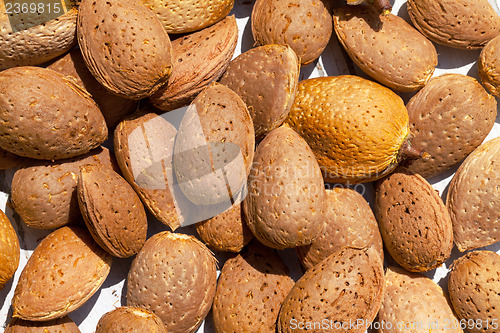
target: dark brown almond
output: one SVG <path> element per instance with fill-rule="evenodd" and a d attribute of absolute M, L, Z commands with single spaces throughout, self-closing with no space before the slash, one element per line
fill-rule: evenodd
<path fill-rule="evenodd" d="M 419 175 L 400 167 L 393 173 L 378 182 L 376 186 L 375 207 L 375 215 L 378 221 L 381 234 L 386 248 L 394 259 L 407 270 L 417 272 L 428 271 L 439 266 L 450 257 L 453 244 L 453 229 L 450 216 L 442 200 L 437 193 L 427 181 Z"/>
<path fill-rule="evenodd" d="M 488 94 L 482 86 L 474 78 L 460 74 L 444 74 L 430 80 L 427 85 L 411 98 L 407 106 L 412 136 L 410 140 L 412 147 L 425 152 L 431 156 L 427 159 L 408 160 L 408 169 L 421 175 L 426 178 L 440 174 L 460 162 L 482 143 L 493 126 L 497 113 L 497 103 L 494 97 Z"/>

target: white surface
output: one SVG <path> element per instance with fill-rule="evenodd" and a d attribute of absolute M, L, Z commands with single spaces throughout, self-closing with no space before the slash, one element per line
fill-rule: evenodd
<path fill-rule="evenodd" d="M 79 309 L 69 315 L 77 323 L 81 331 L 85 333 L 94 332 L 98 320 L 105 313 L 121 305 L 126 305 L 125 294 L 125 279 L 132 259 L 119 259 L 115 258 L 113 264 L 111 272 L 101 289 L 85 304 Z M 15 227 L 20 239 L 22 249 L 20 266 L 13 280 L 7 284 L 0 292 L 0 327 L 4 328 L 10 320 L 11 311 L 10 304 L 19 275 L 27 260 L 35 247 L 49 232 L 37 230 L 24 225 L 8 206 L 7 201 L 8 184 L 12 174 L 12 170 L 0 174 L 3 180 L 0 185 L 0 207 L 5 210 Z M 480 51 L 463 51 L 436 45 L 439 56 L 439 63 L 433 76 L 445 73 L 462 73 L 478 78 L 477 67 L 477 61 Z M 334 35 L 322 56 L 316 63 L 302 68 L 300 79 L 322 76 L 332 76 L 350 73 L 339 43 Z M 249 22 L 253 1 L 237 0 L 233 12 L 236 16 L 240 32 L 240 37 L 236 50 L 235 56 L 251 48 L 253 43 Z M 445 286 L 448 268 L 453 260 L 461 255 L 455 247 L 451 258 L 442 266 L 435 270 L 428 272 L 427 275 L 432 278 L 442 286 Z M 290 269 L 293 278 L 298 279 L 301 274 L 297 259 L 293 250 L 278 251 Z M 454 169 L 442 176 L 429 180 L 435 189 L 439 191 L 444 199 L 448 184 L 455 170 Z M 393 12 L 409 21 L 405 1 L 401 0 L 395 0 Z M 150 216 L 149 236 L 168 228 Z M 372 202 L 373 189 L 371 184 L 357 186 L 356 190 L 363 193 L 369 202 Z M 500 120 L 498 117 L 493 129 L 486 140 L 500 136 Z M 198 332 L 214 332 L 209 316 Z M 220 268 L 230 255 L 226 254 L 217 254 Z M 487 248 L 500 253 L 500 242 Z M 401 94 L 406 102 L 413 94 Z M 192 227 L 183 230 L 194 234 Z M 498 10 L 495 0 L 490 0 L 494 7 Z M 355 68 L 357 74 L 364 76 L 359 69 Z"/>

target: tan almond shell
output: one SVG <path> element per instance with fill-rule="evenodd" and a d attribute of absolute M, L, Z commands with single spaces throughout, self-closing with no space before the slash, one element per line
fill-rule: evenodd
<path fill-rule="evenodd" d="M 148 97 L 160 88 L 168 79 L 172 70 L 172 46 L 169 37 L 162 24 L 153 12 L 137 0 L 114 0 L 102 1 L 84 0 L 80 2 L 77 24 L 77 34 L 79 46 L 88 69 L 103 86 L 115 94 L 122 97 L 136 100 Z"/>
<path fill-rule="evenodd" d="M 372 245 L 383 261 L 384 256 L 382 240 L 376 219 L 369 205 L 362 195 L 354 190 L 347 188 L 339 188 L 337 187 L 331 190 L 326 190 L 326 204 L 324 224 L 323 230 L 315 240 L 309 245 L 297 248 L 297 252 L 301 265 L 307 270 L 311 268 L 330 255 L 339 251 L 344 247 L 349 246 L 362 248 Z"/>
<path fill-rule="evenodd" d="M 112 154 L 105 148 L 99 148 L 79 157 L 55 162 L 40 162 L 34 165 L 27 166 L 16 171 L 13 178 L 11 188 L 11 200 L 13 208 L 25 223 L 33 228 L 48 229 L 58 228 L 72 222 L 78 221 L 81 217 L 77 199 L 77 180 L 80 166 L 86 164 L 102 164 L 109 168 L 113 167 Z"/>
<path fill-rule="evenodd" d="M 478 62 L 478 67 L 479 75 L 481 79 L 483 85 L 495 96 L 500 97 L 500 37 L 495 37 L 485 45 L 480 54 Z"/>
<path fill-rule="evenodd" d="M 407 105 L 410 122 L 411 140 L 411 146 L 431 155 L 428 159 L 409 160 L 407 167 L 412 171 L 420 174 L 425 178 L 435 176 L 447 170 L 464 159 L 476 148 L 481 144 L 494 125 L 497 114 L 497 100 L 485 90 L 474 78 L 460 74 L 445 74 L 431 79 L 418 93 L 411 98 Z"/>
<path fill-rule="evenodd" d="M 56 18 L 39 25 L 15 32 L 10 25 L 8 15 L 4 11 L 0 16 L 0 70 L 20 66 L 33 66 L 42 64 L 55 58 L 70 50 L 76 43 L 76 23 L 78 12 L 76 8 L 72 8 L 66 13 Z M 38 15 L 44 15 L 39 13 Z"/>
<path fill-rule="evenodd" d="M 290 111 L 297 89 L 300 71 L 300 63 L 295 53 L 290 47 L 273 44 L 254 48 L 241 54 L 230 63 L 226 71 L 220 79 L 220 83 L 229 87 L 241 97 L 248 107 L 254 123 L 256 138 L 262 138 L 273 129 L 281 125 Z"/>
<path fill-rule="evenodd" d="M 445 295 L 441 287 L 428 277 L 418 273 L 411 273 L 399 267 L 388 267 L 385 276 L 385 294 L 383 302 L 378 314 L 378 322 L 392 323 L 392 330 L 389 332 L 400 333 L 415 333 L 419 332 L 446 333 L 459 333 L 464 332 L 453 322 L 457 320 Z M 384 330 L 380 329 L 376 332 L 387 332 L 390 330 Z M 406 327 L 400 324 L 401 328 L 396 325 L 399 323 L 405 323 Z M 432 322 L 433 327 L 429 328 Z M 412 327 L 412 323 L 416 324 Z"/>
<path fill-rule="evenodd" d="M 432 0 L 408 0 L 407 5 L 410 18 L 416 28 L 425 36 L 436 43 L 456 48 L 465 49 L 477 49 L 481 48 L 490 40 L 500 34 L 500 18 L 491 5 L 487 0 L 442 0 L 438 1 Z"/>
<path fill-rule="evenodd" d="M 453 229 L 450 216 L 445 205 L 439 195 L 426 180 L 419 175 L 403 168 L 402 167 L 377 183 L 375 197 L 375 215 L 379 224 L 379 228 L 386 248 L 399 265 L 410 271 L 417 272 L 429 271 L 439 266 L 450 257 L 453 246 Z"/>
<path fill-rule="evenodd" d="M 112 255 L 121 258 L 129 257 L 139 252 L 146 240 L 148 223 L 143 204 L 130 184 L 117 173 L 110 168 L 105 168 L 96 164 L 81 166 L 78 177 L 77 194 L 79 207 L 86 225 L 95 241 L 105 250 Z"/>
<path fill-rule="evenodd" d="M 64 159 L 84 154 L 97 147 L 107 139 L 108 132 L 103 116 L 98 107 L 86 91 L 60 74 L 52 70 L 38 67 L 16 67 L 5 70 L 0 73 L 0 92 L 4 96 L 0 102 L 0 108 L 4 110 L 0 115 L 0 147 L 17 155 L 38 159 Z"/>
<path fill-rule="evenodd" d="M 234 0 L 206 0 L 202 1 L 192 0 L 185 1 L 181 0 L 170 1 L 154 0 L 142 0 L 160 19 L 169 34 L 176 34 L 192 32 L 205 28 L 223 19 L 229 14 L 232 9 L 234 4 Z"/>
<path fill-rule="evenodd" d="M 500 277 L 499 273 L 500 263 L 500 255 L 491 251 L 473 251 L 457 259 L 453 262 L 448 281 L 448 288 L 450 299 L 456 314 L 461 319 L 466 320 L 472 320 L 476 323 L 484 323 L 479 327 L 469 328 L 469 332 L 474 333 L 493 333 L 499 331 L 494 326 L 495 320 L 500 319 Z"/>
<path fill-rule="evenodd" d="M 164 111 L 170 111 L 189 104 L 206 86 L 220 78 L 226 69 L 234 53 L 236 47 L 238 36 L 238 29 L 235 16 L 230 16 L 215 25 L 177 39 L 172 42 L 172 47 L 174 55 L 172 74 L 167 83 L 159 89 L 160 90 L 149 98 L 155 107 Z"/>
<path fill-rule="evenodd" d="M 497 208 L 500 203 L 500 189 L 497 185 L 500 181 L 500 159 L 500 138 L 496 138 L 481 145 L 472 152 L 461 165 L 450 182 L 446 203 L 453 223 L 454 239 L 456 245 L 461 252 L 489 245 L 500 241 L 500 216 Z"/>
<path fill-rule="evenodd" d="M 334 27 L 339 40 L 353 61 L 369 76 L 394 90 L 405 92 L 416 90 L 424 86 L 431 77 L 438 62 L 436 49 L 432 43 L 402 18 L 392 14 L 385 15 L 381 14 L 375 9 L 370 6 L 345 6 L 334 10 Z"/>
<path fill-rule="evenodd" d="M 396 167 L 401 147 L 409 135 L 408 114 L 402 99 L 391 90 L 377 83 L 356 76 L 343 75 L 309 79 L 299 82 L 298 92 L 286 122 L 292 128 L 308 143 L 315 154 L 326 181 L 334 183 L 355 183 L 373 181 L 386 175 Z"/>
<path fill-rule="evenodd" d="M 288 45 L 295 51 L 302 65 L 306 65 L 311 63 L 318 58 L 326 47 L 332 34 L 333 28 L 333 23 L 329 8 L 327 1 L 319 0 L 302 0 L 298 2 L 291 0 L 257 0 L 254 5 L 251 18 L 251 26 L 252 32 L 255 42 L 259 45 L 273 44 Z"/>
<path fill-rule="evenodd" d="M 384 296 L 384 274 L 382 261 L 373 247 L 360 249 L 347 247 L 336 253 L 331 255 L 309 270 L 299 279 L 287 296 L 280 310 L 278 321 L 278 333 L 294 332 L 292 319 L 296 319 L 296 323 L 312 323 L 317 322 L 321 323 L 324 319 L 328 320 L 328 332 L 346 332 L 346 330 L 336 328 L 333 322 L 347 323 L 359 320 L 363 320 L 363 324 L 347 331 L 354 333 L 365 332 L 365 326 L 373 321 L 378 311 Z M 319 332 L 324 330 L 313 330 Z"/>
<path fill-rule="evenodd" d="M 310 244 L 319 234 L 323 227 L 326 195 L 321 171 L 312 151 L 304 140 L 294 131 L 288 127 L 283 126 L 271 131 L 257 147 L 254 159 L 254 166 L 251 170 L 248 180 L 248 193 L 244 200 L 243 207 L 247 224 L 257 239 L 265 245 L 277 249 L 281 249 Z"/>
<path fill-rule="evenodd" d="M 205 89 L 197 96 L 184 116 L 180 124 L 174 146 L 173 165 L 177 181 L 182 192 L 191 202 L 200 205 L 220 204 L 228 201 L 228 186 L 232 189 L 242 187 L 246 182 L 253 160 L 255 145 L 254 129 L 252 120 L 245 104 L 237 94 L 227 87 L 217 83 L 213 83 Z M 212 173 L 209 182 L 204 176 L 213 170 L 220 170 L 220 165 L 224 165 L 225 173 Z M 233 198 L 237 196 L 237 193 L 230 193 Z M 193 150 L 193 144 L 199 145 Z M 216 184 L 223 184 L 226 186 L 216 186 Z"/>
<path fill-rule="evenodd" d="M 89 71 L 85 63 L 82 55 L 79 49 L 73 49 L 73 50 L 50 64 L 47 68 L 51 69 L 75 80 L 78 85 L 86 89 L 90 94 L 99 107 L 106 121 L 108 128 L 115 128 L 118 123 L 126 116 L 131 114 L 137 110 L 138 102 L 133 100 L 123 98 L 113 94 L 100 84 Z"/>
<path fill-rule="evenodd" d="M 275 333 L 279 310 L 285 298 L 295 283 L 289 275 L 288 269 L 279 256 L 273 250 L 254 241 L 240 254 L 234 258 L 227 260 L 222 269 L 219 278 L 212 309 L 213 313 L 213 319 L 216 333 L 231 333 L 235 332 L 250 333 L 256 332 L 263 333 Z"/>
<path fill-rule="evenodd" d="M 8 218 L 3 211 L 0 210 L 0 291 L 6 283 L 13 277 L 19 265 L 20 255 L 20 244 L 16 232 Z"/>
<path fill-rule="evenodd" d="M 95 333 L 120 333 L 124 332 L 131 333 L 143 333 L 147 332 L 152 333 L 167 333 L 167 329 L 159 317 L 147 310 L 135 307 L 122 306 L 103 315 L 97 325 Z"/>
<path fill-rule="evenodd" d="M 138 112 L 131 117 L 122 121 L 115 130 L 114 135 L 114 149 L 117 161 L 124 177 L 132 186 L 148 210 L 160 221 L 174 230 L 180 226 L 181 221 L 176 209 L 175 202 L 171 192 L 168 186 L 168 180 L 163 179 L 153 180 L 156 184 L 161 182 L 164 186 L 149 187 L 136 183 L 136 174 L 134 178 L 135 163 L 140 168 L 146 169 L 152 165 L 151 156 L 160 156 L 164 153 L 171 156 L 173 151 L 174 139 L 177 132 L 166 120 L 153 113 L 146 113 Z M 143 137 L 136 136 L 137 131 L 141 131 Z M 170 164 L 170 168 L 166 171 L 173 175 L 172 169 Z M 162 151 L 157 147 L 164 147 Z M 147 141 L 144 139 L 148 137 Z"/>
<path fill-rule="evenodd" d="M 149 238 L 132 263 L 128 276 L 127 289 L 127 305 L 140 307 L 155 313 L 163 322 L 169 332 L 180 332 L 191 333 L 196 331 L 207 315 L 212 305 L 216 286 L 216 259 L 205 245 L 192 236 L 164 231 Z"/>
<path fill-rule="evenodd" d="M 34 160 L 28 159 L 27 158 L 16 155 L 5 150 L 0 148 L 0 170 L 4 170 L 14 168 L 19 168 L 27 165 L 32 162 L 34 162 Z"/>
<path fill-rule="evenodd" d="M 244 215 L 241 208 L 241 204 L 233 206 L 226 211 L 212 218 L 196 224 L 196 230 L 201 240 L 210 248 L 216 251 L 233 252 L 237 253 L 241 251 L 245 245 L 249 243 L 253 237 L 251 230 L 248 227 L 244 219 Z"/>
<path fill-rule="evenodd" d="M 64 316 L 64 317 L 48 321 L 42 322 L 25 321 L 18 318 L 15 318 L 11 320 L 4 333 L 81 333 L 76 324 L 68 316 Z"/>
<path fill-rule="evenodd" d="M 32 254 L 21 274 L 12 299 L 13 317 L 34 321 L 45 321 L 62 317 L 75 310 L 85 303 L 101 286 L 109 273 L 112 261 L 112 257 L 98 246 L 86 230 L 72 226 L 65 226 L 54 231 L 41 241 Z"/>

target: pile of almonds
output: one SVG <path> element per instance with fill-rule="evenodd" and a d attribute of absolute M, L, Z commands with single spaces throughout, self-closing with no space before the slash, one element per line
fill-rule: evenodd
<path fill-rule="evenodd" d="M 115 264 L 127 272 L 125 297 L 98 321 L 94 333 L 135 332 L 196 333 L 211 311 L 215 332 L 366 332 L 500 332 L 500 255 L 485 248 L 500 241 L 500 138 L 485 140 L 495 124 L 500 93 L 500 17 L 487 0 L 407 0 L 409 20 L 392 13 L 389 1 L 255 0 L 249 30 L 256 44 L 236 57 L 236 48 L 241 35 L 233 11 L 234 0 L 187 1 L 133 0 L 66 0 L 33 7 L 6 3 L 0 10 L 0 169 L 13 171 L 8 204 L 14 211 L 18 225 L 0 210 L 0 288 L 13 288 L 13 298 L 0 300 L 11 305 L 11 315 L 6 319 L 5 333 L 81 332 L 70 316 L 100 291 Z M 434 75 L 440 56 L 435 47 L 478 51 L 479 80 L 463 74 Z M 349 75 L 325 76 L 301 80 L 308 64 L 315 63 L 333 38 L 337 41 L 354 71 Z M 10 282 L 19 268 L 21 247 L 16 230 L 39 229 L 41 237 L 14 285 Z M 444 199 L 429 182 L 453 174 Z M 281 258 L 286 254 L 301 264 L 301 276 L 295 278 Z M 450 270 L 441 286 L 427 276 L 440 266 Z M 358 183 L 375 187 L 372 205 L 356 190 Z M 162 232 L 148 233 L 156 222 L 162 222 Z M 191 223 L 197 235 L 189 233 Z"/>

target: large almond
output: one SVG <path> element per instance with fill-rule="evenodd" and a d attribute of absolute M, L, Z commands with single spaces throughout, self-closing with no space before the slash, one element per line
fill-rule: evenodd
<path fill-rule="evenodd" d="M 62 317 L 83 305 L 102 285 L 110 270 L 112 257 L 99 247 L 85 230 L 75 227 L 66 226 L 56 230 L 43 239 L 33 252 L 19 278 L 12 301 L 13 317 L 34 321 L 45 321 Z"/>
<path fill-rule="evenodd" d="M 169 111 L 189 104 L 203 89 L 222 75 L 227 67 L 234 53 L 236 47 L 238 36 L 238 28 L 234 16 L 230 16 L 213 26 L 177 39 L 172 42 L 172 48 L 174 53 L 173 68 L 172 74 L 168 81 L 160 90 L 150 97 L 151 102 L 158 108 L 165 111 Z"/>
<path fill-rule="evenodd" d="M 36 67 L 16 67 L 0 72 L 0 93 L 3 97 L 0 101 L 0 147 L 17 155 L 38 159 L 59 159 L 68 158 L 84 154 L 97 147 L 107 139 L 108 133 L 104 118 L 97 105 L 86 91 L 70 80 L 66 79 L 63 75 L 52 70 Z"/>
<path fill-rule="evenodd" d="M 89 70 L 102 85 L 112 92 L 120 96 L 131 99 L 141 99 L 151 95 L 167 81 L 171 73 L 172 67 L 172 46 L 168 35 L 162 24 L 153 12 L 138 0 L 110 0 L 104 1 L 84 0 L 80 2 L 78 17 L 78 42 L 83 56 Z"/>

